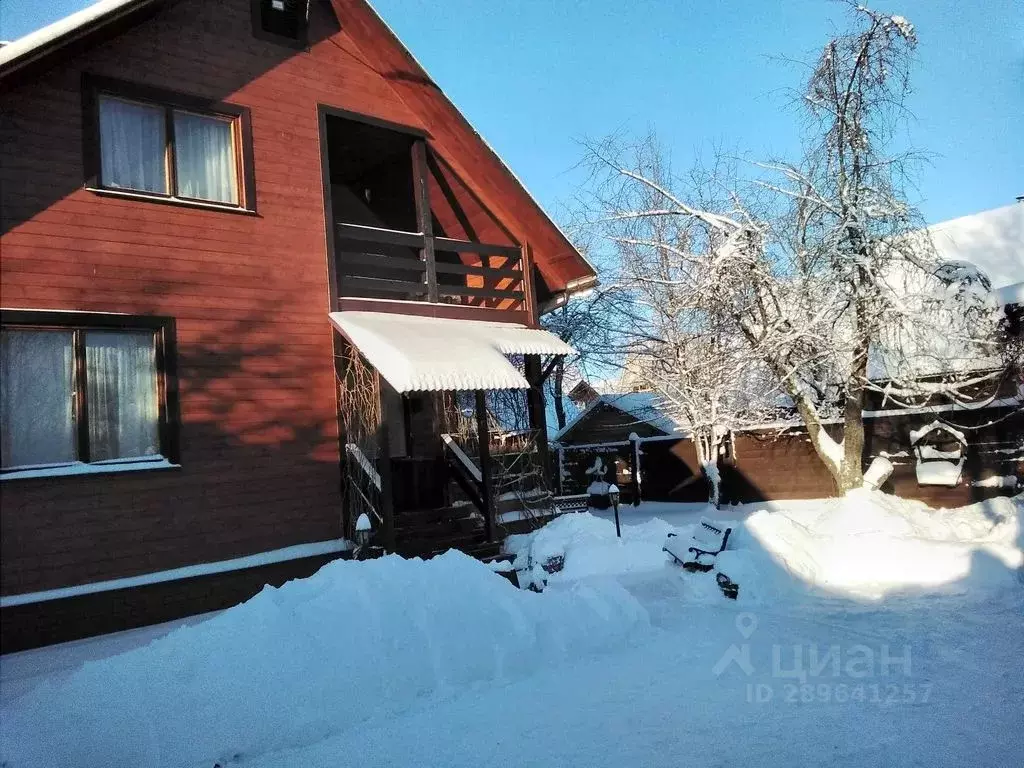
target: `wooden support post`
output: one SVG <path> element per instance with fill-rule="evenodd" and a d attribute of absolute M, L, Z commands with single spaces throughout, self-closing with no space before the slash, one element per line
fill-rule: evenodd
<path fill-rule="evenodd" d="M 381 480 L 380 497 L 380 511 L 382 519 L 381 538 L 381 543 L 386 551 L 394 551 L 395 542 L 394 525 L 394 488 L 392 480 L 392 465 L 389 426 L 388 400 L 385 396 L 385 387 L 391 386 L 378 374 L 378 389 L 380 400 L 380 422 L 378 432 L 379 455 L 377 470 Z"/>
<path fill-rule="evenodd" d="M 491 462 L 489 452 L 489 432 L 486 405 L 485 390 L 475 390 L 475 397 L 481 480 L 481 494 L 484 508 L 485 528 L 488 541 L 495 541 L 495 516 L 492 480 Z"/>
<path fill-rule="evenodd" d="M 631 466 L 631 480 L 634 491 L 633 506 L 639 506 L 641 502 L 640 459 L 640 441 L 637 433 L 631 433 L 629 437 L 632 449 Z"/>
<path fill-rule="evenodd" d="M 524 355 L 525 377 L 530 385 L 527 395 L 527 406 L 529 426 L 536 434 L 538 459 L 541 463 L 543 473 L 546 480 L 551 480 L 548 476 L 550 471 L 546 415 L 543 388 L 544 379 L 541 368 L 541 359 L 539 355 Z"/>
<path fill-rule="evenodd" d="M 557 489 L 557 495 L 564 495 L 564 491 L 563 487 L 564 481 L 563 477 L 564 467 L 564 448 L 559 444 L 557 447 L 557 465 L 555 468 L 556 475 L 555 482 L 555 486 Z"/>
<path fill-rule="evenodd" d="M 435 255 L 435 246 L 432 228 L 432 219 L 429 200 L 427 152 L 425 139 L 418 139 L 412 145 L 412 158 L 415 202 L 418 228 L 425 238 L 420 258 L 425 262 L 428 302 L 438 302 L 438 288 Z"/>

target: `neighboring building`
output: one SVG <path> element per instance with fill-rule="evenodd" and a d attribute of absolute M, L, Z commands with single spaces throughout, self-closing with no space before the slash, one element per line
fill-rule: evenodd
<path fill-rule="evenodd" d="M 103 0 L 0 50 L 0 272 L 3 333 L 0 354 L 3 651 L 143 624 L 227 606 L 270 584 L 310 573 L 349 546 L 357 514 L 368 513 L 378 542 L 399 552 L 428 554 L 454 543 L 483 557 L 497 550 L 487 442 L 474 453 L 440 439 L 452 414 L 486 424 L 484 390 L 525 388 L 530 427 L 545 436 L 540 357 L 569 349 L 538 327 L 538 306 L 596 282 L 593 270 L 364 0 L 274 3 L 252 0 Z M 454 480 L 478 514 L 454 520 L 451 505 Z M 507 354 L 525 355 L 525 369 L 513 367 Z"/>
<path fill-rule="evenodd" d="M 685 434 L 685 428 L 679 421 L 668 414 L 660 396 L 652 392 L 638 392 L 603 394 L 599 395 L 595 392 L 593 397 L 588 397 L 584 408 L 560 430 L 554 436 L 552 440 L 562 445 L 572 445 L 628 441 L 632 433 L 642 438 Z M 572 392 L 586 394 L 581 382 Z"/>

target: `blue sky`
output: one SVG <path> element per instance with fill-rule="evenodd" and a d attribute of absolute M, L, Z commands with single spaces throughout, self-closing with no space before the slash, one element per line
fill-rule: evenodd
<path fill-rule="evenodd" d="M 579 138 L 603 136 L 619 129 L 641 132 L 653 128 L 671 149 L 675 167 L 684 168 L 698 155 L 710 157 L 716 146 L 754 159 L 795 154 L 797 124 L 786 89 L 799 86 L 802 72 L 781 58 L 809 59 L 845 18 L 845 6 L 828 0 L 682 2 L 678 0 L 590 0 L 520 0 L 506 3 L 471 0 L 375 0 L 375 6 L 449 95 L 553 215 L 561 218 L 581 179 L 572 169 L 581 157 Z M 909 142 L 935 156 L 919 177 L 919 204 L 927 220 L 933 222 L 1009 203 L 1024 192 L 1024 0 L 886 0 L 873 7 L 909 17 L 920 37 L 909 106 L 915 117 L 909 128 Z M 0 0 L 0 38 L 13 39 L 87 4 L 77 0 Z"/>

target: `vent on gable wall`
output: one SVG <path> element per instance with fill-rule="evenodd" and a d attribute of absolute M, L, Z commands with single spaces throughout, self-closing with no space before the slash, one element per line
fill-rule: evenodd
<path fill-rule="evenodd" d="M 252 0 L 253 32 L 258 37 L 293 45 L 305 46 L 308 21 L 309 0 Z"/>

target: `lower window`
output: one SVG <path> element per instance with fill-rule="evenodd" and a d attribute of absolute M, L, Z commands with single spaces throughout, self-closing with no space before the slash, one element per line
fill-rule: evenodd
<path fill-rule="evenodd" d="M 169 402 L 175 387 L 168 374 L 173 371 L 173 321 L 166 318 L 127 318 L 123 316 L 68 313 L 4 312 L 0 336 L 0 467 L 3 471 L 68 464 L 176 459 Z"/>

